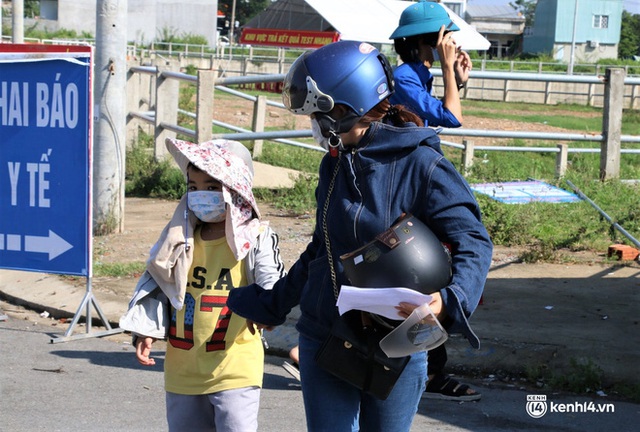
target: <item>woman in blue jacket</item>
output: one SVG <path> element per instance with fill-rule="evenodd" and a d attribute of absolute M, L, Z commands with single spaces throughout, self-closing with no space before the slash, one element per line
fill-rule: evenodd
<path fill-rule="evenodd" d="M 479 341 L 467 321 L 480 300 L 492 255 L 492 244 L 481 221 L 480 209 L 467 183 L 442 153 L 438 136 L 432 129 L 424 128 L 420 119 L 400 106 L 392 106 L 388 99 L 393 92 L 392 72 L 387 59 L 369 44 L 342 40 L 304 54 L 295 61 L 285 78 L 283 96 L 286 107 L 295 114 L 310 115 L 315 139 L 329 151 L 321 163 L 316 193 L 317 203 L 316 224 L 312 240 L 287 275 L 269 290 L 253 285 L 233 290 L 227 303 L 233 312 L 245 317 L 258 328 L 268 328 L 282 324 L 293 307 L 300 304 L 301 315 L 296 327 L 299 332 L 300 370 L 308 431 L 408 431 L 417 410 L 426 379 L 426 352 L 414 353 L 388 398 L 381 400 L 337 378 L 318 366 L 314 358 L 338 316 L 335 292 L 348 283 L 339 257 L 368 243 L 403 214 L 410 213 L 428 226 L 442 242 L 451 245 L 453 275 L 449 284 L 434 294 L 430 306 L 448 331 L 464 335 L 473 347 L 479 348 Z M 407 316 L 415 306 L 402 303 L 399 319 Z"/>

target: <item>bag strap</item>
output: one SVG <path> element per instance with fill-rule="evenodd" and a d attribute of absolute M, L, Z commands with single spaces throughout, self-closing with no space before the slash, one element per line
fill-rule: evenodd
<path fill-rule="evenodd" d="M 322 218 L 322 227 L 325 243 L 332 282 L 334 295 L 337 301 L 339 295 L 339 291 L 337 285 L 337 278 L 334 266 L 333 257 L 331 251 L 331 245 L 328 233 L 327 224 L 327 215 L 330 198 L 332 194 L 337 176 L 340 166 L 340 161 L 341 157 L 339 155 L 328 189 L 328 191 L 323 208 Z"/>

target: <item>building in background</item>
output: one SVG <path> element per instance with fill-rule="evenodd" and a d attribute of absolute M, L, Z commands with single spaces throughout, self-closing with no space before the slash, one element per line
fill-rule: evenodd
<path fill-rule="evenodd" d="M 508 4 L 502 5 L 476 5 L 470 4 L 466 7 L 465 20 L 481 34 L 490 41 L 491 46 L 487 52 L 487 57 L 492 58 L 500 58 L 517 54 L 522 50 L 521 44 L 522 36 L 525 26 L 525 17 Z"/>
<path fill-rule="evenodd" d="M 593 63 L 604 58 L 617 58 L 620 37 L 623 5 L 623 0 L 538 0 L 535 13 L 535 19 L 533 27 L 525 30 L 523 52 L 533 54 L 551 54 L 556 60 L 569 63 L 574 52 L 574 61 L 582 63 Z"/>
<path fill-rule="evenodd" d="M 459 16 L 464 17 L 467 7 L 467 0 L 443 0 L 438 2 L 443 4 Z"/>
<path fill-rule="evenodd" d="M 147 44 L 168 34 L 177 36 L 190 35 L 197 35 L 205 37 L 210 45 L 216 45 L 217 28 L 218 0 L 129 0 L 128 5 L 127 28 L 127 41 Z M 80 33 L 87 32 L 95 35 L 96 27 L 96 1 L 90 0 L 40 0 L 40 17 L 37 21 L 39 26 L 50 31 L 62 29 L 73 30 Z"/>

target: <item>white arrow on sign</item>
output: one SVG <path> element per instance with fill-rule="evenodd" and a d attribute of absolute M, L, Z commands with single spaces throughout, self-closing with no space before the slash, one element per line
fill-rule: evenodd
<path fill-rule="evenodd" d="M 39 236 L 30 236 L 26 235 L 24 238 L 25 246 L 24 250 L 27 252 L 49 253 L 49 261 L 55 258 L 73 247 L 73 246 L 49 229 L 49 237 Z"/>

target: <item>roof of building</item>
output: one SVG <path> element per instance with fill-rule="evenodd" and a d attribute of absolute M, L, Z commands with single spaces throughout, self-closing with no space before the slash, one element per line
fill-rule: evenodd
<path fill-rule="evenodd" d="M 489 18 L 497 20 L 525 20 L 524 16 L 515 9 L 509 5 L 478 5 L 468 4 L 466 11 L 467 16 L 471 19 Z"/>

